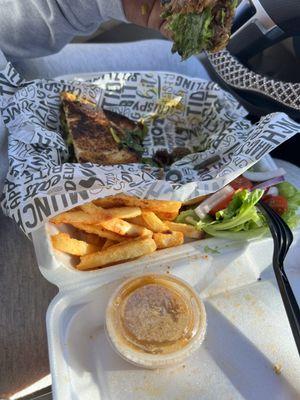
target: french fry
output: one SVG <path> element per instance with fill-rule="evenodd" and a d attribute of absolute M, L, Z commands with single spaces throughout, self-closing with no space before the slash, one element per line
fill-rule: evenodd
<path fill-rule="evenodd" d="M 126 206 L 129 207 L 140 207 L 140 208 L 155 212 L 155 213 L 159 212 L 163 212 L 172 213 L 177 215 L 183 203 L 176 201 L 154 200 L 140 199 L 133 196 L 129 196 L 122 194 L 119 195 L 111 196 L 105 198 L 94 200 L 94 204 L 105 208 Z"/>
<path fill-rule="evenodd" d="M 112 232 L 105 229 L 102 226 L 98 225 L 92 225 L 81 223 L 71 223 L 71 225 L 86 232 L 94 234 L 99 236 L 99 237 L 111 240 L 118 242 L 121 242 L 125 240 L 125 238 Z"/>
<path fill-rule="evenodd" d="M 78 223 L 91 224 L 100 223 L 101 219 L 100 220 L 96 218 L 92 215 L 90 215 L 82 211 L 68 211 L 60 214 L 52 218 L 50 221 L 51 222 L 55 224 L 59 224 L 63 223 L 70 224 Z"/>
<path fill-rule="evenodd" d="M 194 239 L 199 239 L 203 238 L 204 235 L 203 232 L 198 230 L 194 227 L 190 225 L 181 223 L 176 223 L 168 221 L 165 221 L 165 223 L 171 231 L 181 232 L 185 235 L 183 236 Z"/>
<path fill-rule="evenodd" d="M 156 212 L 156 215 L 162 220 L 174 221 L 178 215 L 180 213 L 178 212 Z"/>
<path fill-rule="evenodd" d="M 139 257 L 152 253 L 156 250 L 156 244 L 152 238 L 143 238 L 138 240 L 133 240 L 124 242 L 102 251 L 89 255 L 81 257 L 81 262 L 77 265 L 77 269 L 84 270 L 107 266 L 107 265 L 119 262 L 122 262 Z"/>
<path fill-rule="evenodd" d="M 113 195 L 115 196 L 108 196 L 103 198 L 99 198 L 95 200 L 93 200 L 93 203 L 97 206 L 107 209 L 111 208 L 116 207 L 126 206 L 125 202 L 121 199 L 118 198 L 118 195 Z"/>
<path fill-rule="evenodd" d="M 107 238 L 101 250 L 102 251 L 116 244 L 117 244 L 119 243 L 108 239 Z"/>
<path fill-rule="evenodd" d="M 168 230 L 170 229 L 168 227 L 154 212 L 150 211 L 143 211 L 141 216 L 145 223 L 147 228 L 154 232 L 158 233 L 167 231 Z"/>
<path fill-rule="evenodd" d="M 142 219 L 142 215 L 135 217 L 127 221 L 127 222 L 131 222 L 130 223 L 144 227 L 148 229 L 148 227 L 145 222 L 143 218 Z"/>
<path fill-rule="evenodd" d="M 156 244 L 158 250 L 159 249 L 174 247 L 180 245 L 184 243 L 184 236 L 182 232 L 179 232 L 173 231 L 169 233 L 155 233 L 153 234 L 153 238 Z"/>
<path fill-rule="evenodd" d="M 124 207 L 105 209 L 98 207 L 94 204 L 93 203 L 89 203 L 81 206 L 81 209 L 88 214 L 94 216 L 99 221 L 113 219 L 113 218 L 128 219 L 141 215 L 141 209 L 138 207 Z"/>
<path fill-rule="evenodd" d="M 184 243 L 184 237 L 195 239 L 202 239 L 203 233 L 190 225 L 173 222 L 179 214 L 182 203 L 173 201 L 148 200 L 122 194 L 96 200 L 55 216 L 50 220 L 55 224 L 69 224 L 78 230 L 72 237 L 66 233 L 59 233 L 51 238 L 54 248 L 70 254 L 80 256 L 81 260 L 77 267 L 81 271 L 109 265 L 146 255 L 156 250 L 180 245 Z"/>
<path fill-rule="evenodd" d="M 178 215 L 178 212 L 174 213 L 169 213 L 165 212 L 163 213 L 155 212 L 155 214 L 160 220 L 169 221 L 174 221 Z M 138 225 L 144 226 L 148 228 L 148 226 L 144 220 L 143 221 L 142 215 L 141 216 L 140 216 L 130 219 L 130 222 L 134 223 Z M 148 212 L 148 210 L 142 210 L 142 213 L 143 215 L 143 212 Z"/>
<path fill-rule="evenodd" d="M 55 249 L 73 255 L 80 256 L 84 256 L 99 251 L 99 247 L 87 243 L 83 241 L 71 238 L 69 234 L 61 232 L 51 237 L 52 244 Z"/>
<path fill-rule="evenodd" d="M 152 231 L 153 232 L 164 232 L 169 230 L 168 226 L 154 213 L 150 211 L 143 210 L 142 215 L 131 219 L 128 221 L 137 225 L 142 226 Z"/>
<path fill-rule="evenodd" d="M 106 221 L 102 221 L 101 224 L 102 227 L 119 235 L 121 235 L 127 237 L 139 237 L 137 236 L 145 237 L 149 236 L 148 237 L 152 236 L 152 232 L 149 230 L 145 228 L 138 225 L 132 224 L 128 222 L 118 218 L 117 218 Z"/>
<path fill-rule="evenodd" d="M 77 230 L 76 235 L 78 240 L 81 240 L 90 244 L 92 244 L 99 247 L 100 249 L 103 246 L 106 240 L 106 239 L 99 236 L 95 234 L 86 232 L 82 230 L 78 229 Z"/>

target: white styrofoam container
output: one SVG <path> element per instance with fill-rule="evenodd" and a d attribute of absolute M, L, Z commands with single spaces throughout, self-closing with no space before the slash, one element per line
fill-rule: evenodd
<path fill-rule="evenodd" d="M 47 315 L 47 326 L 54 398 L 58 400 L 143 399 L 242 399 L 300 399 L 299 358 L 272 271 L 271 263 L 272 253 L 272 241 L 270 237 L 247 244 L 209 239 L 192 243 L 170 250 L 163 251 L 133 262 L 101 270 L 81 273 L 69 285 L 64 281 L 70 271 L 58 261 L 55 266 L 51 281 L 59 286 L 60 291 L 49 307 Z M 121 281 L 131 276 L 151 271 L 170 273 L 182 278 L 193 285 L 205 303 L 208 325 L 207 336 L 200 350 L 178 367 L 158 372 L 141 369 L 126 362 L 112 350 L 104 331 L 105 308 L 111 293 Z M 48 244 L 45 230 L 34 239 L 39 261 L 43 272 L 43 252 Z M 298 233 L 287 264 L 295 274 L 299 272 L 291 264 L 300 257 L 300 236 Z M 205 252 L 206 246 L 218 250 L 217 254 L 210 255 Z M 283 370 L 278 376 L 273 369 L 276 365 Z M 54 279 L 55 271 L 59 271 L 65 267 L 65 275 L 58 273 Z M 299 275 L 296 281 L 300 290 Z"/>
<path fill-rule="evenodd" d="M 79 271 L 72 267 L 72 258 L 52 249 L 49 238 L 56 228 L 47 224 L 32 235 L 40 271 L 48 280 L 58 286 L 59 292 L 50 305 L 47 314 L 47 327 L 53 394 L 55 400 L 157 400 L 227 400 L 231 399 L 264 400 L 270 399 L 287 400 L 300 398 L 300 361 L 271 267 L 273 243 L 270 237 L 248 243 L 227 241 L 213 238 L 189 243 L 179 247 L 160 251 L 140 259 L 111 267 L 92 271 Z M 185 280 L 193 286 L 204 301 L 206 307 L 208 328 L 206 338 L 201 348 L 189 359 L 174 368 L 161 371 L 144 370 L 128 363 L 114 352 L 105 336 L 104 327 L 106 305 L 111 294 L 121 281 L 135 275 L 153 271 L 173 274 Z M 286 268 L 296 294 L 300 301 L 300 277 L 298 261 L 300 257 L 300 231 L 298 231 L 287 260 Z M 273 169 L 275 165 L 269 156 L 256 165 L 256 169 Z M 280 374 L 275 373 L 274 368 L 280 369 Z"/>

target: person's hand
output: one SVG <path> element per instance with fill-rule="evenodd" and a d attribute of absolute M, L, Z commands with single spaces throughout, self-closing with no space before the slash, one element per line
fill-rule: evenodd
<path fill-rule="evenodd" d="M 123 5 L 125 13 L 127 20 L 135 24 L 160 31 L 165 37 L 171 37 L 166 28 L 166 23 L 161 17 L 163 10 L 160 0 L 123 0 Z"/>

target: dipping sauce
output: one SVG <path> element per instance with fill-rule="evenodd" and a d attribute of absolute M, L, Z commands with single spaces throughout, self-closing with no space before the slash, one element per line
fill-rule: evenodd
<path fill-rule="evenodd" d="M 106 319 L 107 332 L 112 345 L 119 354 L 129 361 L 148 368 L 159 368 L 180 362 L 200 346 L 205 336 L 206 324 L 206 318 L 204 306 L 195 291 L 185 282 L 173 276 L 157 274 L 142 276 L 128 280 L 120 286 L 112 297 L 107 308 Z"/>

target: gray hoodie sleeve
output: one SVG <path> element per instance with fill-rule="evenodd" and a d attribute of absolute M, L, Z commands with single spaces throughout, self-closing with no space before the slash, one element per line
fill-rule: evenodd
<path fill-rule="evenodd" d="M 42 56 L 57 52 L 66 44 L 70 42 L 75 36 L 88 35 L 94 32 L 99 26 L 103 22 L 110 19 L 114 19 L 126 21 L 121 0 L 0 0 L 0 49 L 11 59 L 29 58 Z"/>

